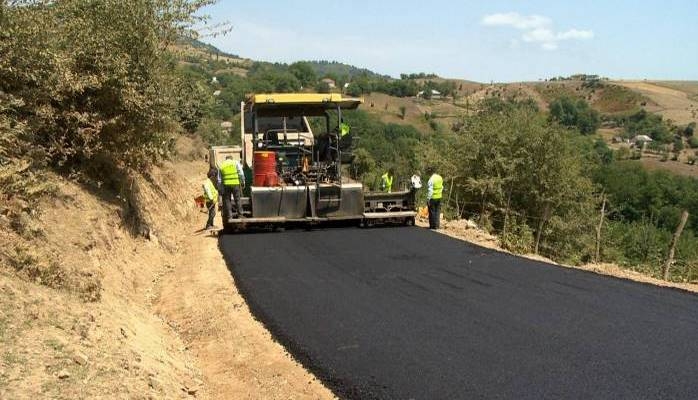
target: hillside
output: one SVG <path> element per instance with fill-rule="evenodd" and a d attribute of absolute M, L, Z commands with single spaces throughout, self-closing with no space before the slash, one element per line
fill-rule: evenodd
<path fill-rule="evenodd" d="M 321 60 L 319 61 L 301 61 L 309 64 L 314 70 L 318 77 L 326 77 L 330 76 L 339 77 L 344 77 L 350 79 L 361 75 L 373 78 L 387 78 L 388 76 L 377 73 L 368 69 L 354 66 L 336 61 L 331 61 Z"/>
<path fill-rule="evenodd" d="M 698 82 L 656 81 L 618 81 L 616 83 L 650 99 L 652 103 L 647 106 L 648 111 L 660 114 L 664 117 L 682 125 L 698 121 Z"/>

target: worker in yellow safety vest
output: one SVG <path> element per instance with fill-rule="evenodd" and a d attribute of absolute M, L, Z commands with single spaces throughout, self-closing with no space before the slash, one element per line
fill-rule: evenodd
<path fill-rule="evenodd" d="M 214 220 L 216 213 L 216 209 L 218 204 L 218 200 L 219 194 L 216 185 L 213 181 L 217 181 L 217 171 L 212 168 L 207 175 L 207 179 L 204 181 L 202 186 L 205 200 L 206 200 L 205 204 L 208 210 L 208 219 L 206 225 L 204 229 L 206 230 L 215 228 L 214 224 Z"/>
<path fill-rule="evenodd" d="M 340 124 L 340 137 L 343 137 L 350 133 L 350 125 L 345 122 L 342 121 Z"/>
<path fill-rule="evenodd" d="M 241 205 L 242 189 L 245 181 L 244 172 L 239 161 L 234 160 L 231 156 L 227 156 L 225 160 L 218 166 L 220 172 L 223 189 L 223 209 L 224 213 L 223 218 L 229 220 L 233 218 L 232 200 L 234 200 L 235 206 L 235 213 L 238 218 L 244 218 L 243 211 Z"/>
<path fill-rule="evenodd" d="M 443 194 L 443 179 L 440 175 L 436 173 L 434 168 L 429 168 L 426 173 L 431 175 L 428 181 L 428 188 L 427 197 L 428 203 L 429 225 L 430 229 L 440 229 L 440 217 L 441 201 Z"/>
<path fill-rule="evenodd" d="M 391 168 L 381 176 L 381 190 L 390 193 L 392 192 L 392 187 L 394 175 L 394 172 L 392 168 Z"/>

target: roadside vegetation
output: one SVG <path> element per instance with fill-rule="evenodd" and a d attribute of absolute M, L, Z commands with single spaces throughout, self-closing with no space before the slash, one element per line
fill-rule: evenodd
<path fill-rule="evenodd" d="M 151 222 L 147 216 L 142 199 L 143 184 L 151 179 L 151 168 L 172 156 L 178 135 L 196 131 L 207 108 L 201 84 L 178 72 L 168 46 L 179 37 L 193 34 L 192 27 L 202 20 L 196 11 L 211 2 L 207 0 L 168 1 L 114 0 L 104 1 L 74 0 L 60 1 L 0 1 L 0 216 L 0 233 L 7 233 L 8 244 L 0 249 L 0 261 L 28 280 L 56 288 L 65 288 L 90 301 L 99 300 L 100 280 L 77 266 L 62 265 L 35 242 L 46 239 L 46 229 L 37 221 L 45 210 L 41 208 L 42 200 L 61 198 L 59 177 L 71 180 L 119 205 L 123 222 L 134 234 L 149 235 Z"/>
<path fill-rule="evenodd" d="M 412 174 L 423 174 L 427 166 L 435 164 L 447 179 L 447 216 L 474 218 L 484 229 L 499 236 L 502 246 L 518 253 L 536 253 L 558 261 L 576 264 L 595 262 L 615 263 L 655 276 L 661 276 L 673 232 L 683 209 L 690 210 L 689 224 L 678 245 L 676 263 L 670 270 L 671 280 L 689 281 L 698 280 L 698 254 L 694 254 L 696 226 L 693 207 L 678 199 L 693 198 L 694 179 L 645 171 L 640 163 L 625 160 L 636 158 L 638 151 L 613 150 L 595 134 L 600 127 L 616 129 L 619 137 L 629 141 L 639 135 L 646 135 L 654 141 L 647 146 L 648 151 L 669 152 L 690 146 L 693 126 L 681 127 L 641 108 L 649 100 L 630 90 L 593 75 L 567 77 L 533 85 L 547 102 L 544 110 L 522 91 L 504 92 L 506 87 L 496 90 L 480 85 L 484 97 L 468 100 L 468 107 L 450 124 L 438 123 L 431 113 L 425 113 L 421 126 L 405 120 L 406 106 L 397 107 L 398 124 L 381 122 L 379 112 L 350 111 L 344 115 L 358 141 L 349 173 L 372 189 L 377 189 L 383 172 L 394 168 L 400 186 L 406 184 Z M 430 94 L 432 88 L 446 95 L 455 95 L 459 90 L 452 81 L 442 80 L 432 74 L 403 74 L 398 80 L 338 63 L 322 62 L 298 62 L 291 64 L 251 63 L 245 74 L 225 71 L 226 60 L 215 61 L 213 53 L 195 64 L 180 65 L 180 70 L 212 91 L 220 90 L 199 129 L 199 134 L 212 145 L 225 143 L 229 135 L 208 134 L 221 131 L 219 121 L 231 120 L 236 127 L 240 102 L 251 92 L 338 91 L 347 83 L 345 94 L 364 95 L 373 92 L 385 93 L 396 97 L 414 97 L 421 91 Z M 638 173 L 648 185 L 634 184 L 625 186 L 612 179 L 620 169 L 627 170 L 628 179 Z M 673 183 L 664 195 L 652 192 L 659 181 Z M 323 79 L 331 79 L 337 85 L 331 89 Z M 631 204 L 629 198 L 643 198 Z"/>

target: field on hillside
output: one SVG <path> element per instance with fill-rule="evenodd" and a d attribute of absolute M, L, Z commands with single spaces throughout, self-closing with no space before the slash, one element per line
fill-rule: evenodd
<path fill-rule="evenodd" d="M 671 119 L 675 123 L 681 125 L 685 125 L 691 122 L 698 121 L 698 100 L 694 91 L 698 91 L 698 82 L 660 82 L 658 83 L 646 81 L 617 81 L 616 84 L 621 85 L 641 94 L 651 99 L 654 104 L 646 106 L 647 111 L 654 112 L 660 114 L 667 119 Z"/>
<path fill-rule="evenodd" d="M 379 116 L 382 122 L 388 123 L 405 124 L 413 125 L 423 131 L 428 131 L 432 129 L 429 125 L 429 121 L 424 114 L 428 114 L 430 118 L 447 128 L 465 113 L 464 109 L 452 103 L 451 99 L 437 100 L 427 100 L 408 97 L 396 97 L 381 93 L 374 92 L 368 95 L 364 96 L 364 103 L 361 109 L 375 115 Z M 405 119 L 401 117 L 401 107 L 405 107 Z"/>
<path fill-rule="evenodd" d="M 698 100 L 698 81 L 652 81 L 651 83 L 656 85 L 665 87 L 681 91 L 687 93 L 690 99 L 694 100 Z"/>

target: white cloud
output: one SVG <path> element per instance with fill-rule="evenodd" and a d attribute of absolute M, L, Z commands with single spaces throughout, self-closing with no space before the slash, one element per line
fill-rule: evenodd
<path fill-rule="evenodd" d="M 582 40 L 589 39 L 593 39 L 594 35 L 593 31 L 587 30 L 583 30 L 571 29 L 563 33 L 559 33 L 557 36 L 559 40 L 576 39 Z"/>
<path fill-rule="evenodd" d="M 486 15 L 482 20 L 482 24 L 489 26 L 510 26 L 519 29 L 534 29 L 550 25 L 551 21 L 549 18 L 537 15 L 523 16 L 517 13 L 501 13 Z"/>
<path fill-rule="evenodd" d="M 524 31 L 520 39 L 525 42 L 540 44 L 542 49 L 550 51 L 558 49 L 559 42 L 567 40 L 586 40 L 591 39 L 595 36 L 592 30 L 581 30 L 573 28 L 563 32 L 556 32 L 553 28 L 553 23 L 551 19 L 547 17 L 538 15 L 531 15 L 525 16 L 511 11 L 511 13 L 500 13 L 487 15 L 482 18 L 481 23 L 485 26 L 499 26 L 510 27 Z"/>

